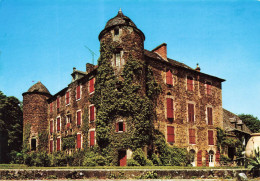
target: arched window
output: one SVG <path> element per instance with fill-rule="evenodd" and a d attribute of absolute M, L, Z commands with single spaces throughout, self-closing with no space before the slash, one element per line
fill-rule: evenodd
<path fill-rule="evenodd" d="M 214 151 L 212 150 L 210 150 L 209 153 L 209 162 L 213 162 Z"/>
<path fill-rule="evenodd" d="M 191 160 L 189 160 L 192 165 L 195 166 L 195 155 L 196 153 L 194 149 L 192 149 L 189 151 L 190 159 Z"/>

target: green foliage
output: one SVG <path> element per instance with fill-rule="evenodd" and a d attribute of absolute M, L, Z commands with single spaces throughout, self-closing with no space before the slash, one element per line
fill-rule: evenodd
<path fill-rule="evenodd" d="M 127 166 L 140 166 L 140 165 L 136 160 L 132 159 L 128 159 L 127 162 Z"/>
<path fill-rule="evenodd" d="M 89 145 L 87 141 L 88 140 L 89 124 L 89 117 L 87 107 L 86 109 L 85 107 L 84 112 L 82 119 L 83 121 L 82 130 L 83 136 L 83 140 L 85 140 L 83 143 L 83 149 L 87 149 L 88 145 Z"/>
<path fill-rule="evenodd" d="M 167 144 L 164 135 L 159 132 L 160 131 L 155 131 L 154 144 L 159 155 L 159 157 L 162 163 L 162 165 L 181 166 L 186 166 L 188 163 L 189 162 L 188 157 L 188 153 L 186 149 L 185 148 L 181 148 L 175 147 L 176 146 L 171 147 L 168 145 Z"/>
<path fill-rule="evenodd" d="M 97 109 L 96 118 L 96 137 L 97 143 L 101 150 L 102 155 L 106 157 L 113 155 L 115 157 L 116 153 L 119 149 L 127 149 L 129 148 L 133 150 L 151 144 L 153 129 L 153 122 L 155 113 L 154 111 L 153 98 L 160 93 L 160 87 L 153 77 L 152 72 L 148 67 L 147 70 L 141 60 L 136 59 L 129 57 L 120 75 L 115 74 L 110 62 L 113 54 L 113 48 L 117 46 L 116 44 L 108 46 L 108 45 L 101 44 L 101 57 L 98 62 L 98 68 L 95 85 L 95 93 L 91 101 Z M 115 133 L 115 123 L 116 119 L 124 119 L 126 122 L 127 132 L 121 134 Z M 147 79 L 146 92 L 144 92 L 143 75 Z M 113 164 L 117 163 L 116 158 L 112 159 Z M 147 75 L 143 74 L 148 71 Z"/>
<path fill-rule="evenodd" d="M 47 167 L 45 166 L 50 166 L 51 162 L 50 158 L 46 152 L 29 152 L 31 153 L 24 154 L 24 161 L 27 166 L 38 166 L 36 167 L 42 166 Z"/>
<path fill-rule="evenodd" d="M 71 166 L 83 166 L 84 157 L 86 153 L 85 151 L 75 151 L 71 156 L 67 156 L 67 160 L 69 157 L 71 160 Z"/>
<path fill-rule="evenodd" d="M 2 156 L 0 158 L 0 162 L 6 162 L 10 161 L 10 153 L 13 151 L 21 151 L 22 147 L 22 137 L 23 123 L 22 106 L 20 101 L 16 98 L 12 96 L 8 97 L 5 95 L 0 90 L 0 144 L 0 152 Z"/>
<path fill-rule="evenodd" d="M 238 115 L 239 117 L 248 128 L 254 133 L 260 132 L 260 120 L 256 117 L 252 116 L 254 115 L 246 114 L 240 114 Z"/>
<path fill-rule="evenodd" d="M 38 134 L 39 142 L 40 143 L 42 143 L 38 145 L 38 151 L 41 152 L 45 150 L 47 150 L 48 146 L 48 131 L 42 131 Z"/>
<path fill-rule="evenodd" d="M 148 171 L 148 172 L 140 177 L 140 179 L 157 179 L 158 177 L 158 176 L 157 172 L 153 171 Z"/>
<path fill-rule="evenodd" d="M 107 162 L 105 158 L 101 155 L 96 152 L 93 151 L 89 151 L 85 156 L 83 164 L 85 166 L 103 166 L 107 164 Z"/>
<path fill-rule="evenodd" d="M 62 138 L 62 150 L 75 149 L 76 141 L 76 136 L 74 135 L 69 135 L 71 136 L 63 137 Z"/>
<path fill-rule="evenodd" d="M 139 165 L 144 166 L 146 165 L 147 159 L 145 155 L 144 154 L 144 153 L 141 148 L 137 148 L 133 153 L 133 159 L 138 162 Z"/>
<path fill-rule="evenodd" d="M 58 151 L 60 152 L 55 152 L 52 154 L 50 154 L 51 164 L 51 166 L 66 166 L 67 164 L 67 158 L 65 153 L 63 152 L 62 152 Z"/>
<path fill-rule="evenodd" d="M 161 166 L 162 165 L 161 161 L 158 156 L 154 153 L 153 153 L 151 158 L 153 165 L 157 166 Z"/>
<path fill-rule="evenodd" d="M 248 158 L 249 162 L 249 164 L 248 168 L 252 169 L 251 170 L 251 172 L 255 173 L 253 174 L 259 174 L 255 176 L 260 176 L 260 150 L 258 146 L 258 148 L 254 150 L 254 154 L 253 158 Z"/>
<path fill-rule="evenodd" d="M 31 124 L 25 124 L 24 128 L 23 141 L 23 152 L 25 153 L 29 152 L 30 148 L 29 142 L 30 134 Z"/>
<path fill-rule="evenodd" d="M 23 164 L 24 163 L 23 154 L 19 152 L 15 151 L 12 151 L 10 154 L 11 162 L 9 163 L 14 164 Z"/>

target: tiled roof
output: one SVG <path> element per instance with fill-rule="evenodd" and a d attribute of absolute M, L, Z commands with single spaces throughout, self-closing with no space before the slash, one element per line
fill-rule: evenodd
<path fill-rule="evenodd" d="M 50 94 L 50 93 L 46 87 L 39 81 L 40 82 L 38 82 L 29 88 L 27 92 L 34 92 L 45 93 Z"/>
<path fill-rule="evenodd" d="M 241 123 L 239 124 L 243 123 L 237 115 L 223 108 L 223 120 L 224 124 L 223 126 L 225 131 L 230 132 L 236 131 L 241 132 L 248 134 L 251 134 L 252 133 L 248 127 L 244 124 L 243 125 L 243 129 L 242 131 L 240 126 L 235 127 L 235 123 L 230 123 L 235 121 L 234 120 L 236 121 L 234 122 Z"/>
<path fill-rule="evenodd" d="M 218 77 L 217 77 L 207 74 L 200 72 L 199 72 L 185 64 L 169 58 L 166 59 L 169 61 L 164 60 L 161 56 L 154 52 L 144 49 L 144 54 L 146 57 L 161 61 L 165 63 L 168 63 L 174 66 L 179 67 L 193 71 L 194 71 L 200 74 L 212 77 L 213 78 L 219 79 L 221 81 L 225 81 L 225 80 Z"/>

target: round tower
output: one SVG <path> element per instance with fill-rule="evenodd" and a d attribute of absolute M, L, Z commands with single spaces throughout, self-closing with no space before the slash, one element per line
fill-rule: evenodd
<path fill-rule="evenodd" d="M 48 106 L 47 99 L 51 97 L 51 95 L 47 88 L 40 82 L 38 82 L 32 86 L 28 91 L 22 94 L 23 96 L 23 137 L 24 147 L 27 148 L 27 151 L 31 150 L 32 151 L 37 150 L 37 146 L 39 143 L 39 134 L 48 129 L 48 124 L 47 118 L 48 112 Z M 45 143 L 40 143 L 43 144 Z"/>
<path fill-rule="evenodd" d="M 145 37 L 142 31 L 137 28 L 137 27 L 130 18 L 124 15 L 120 9 L 117 15 L 113 18 L 109 20 L 106 24 L 105 28 L 101 31 L 99 35 L 99 39 L 101 47 L 101 57 L 107 53 L 106 50 L 101 46 L 109 47 L 109 58 L 111 62 L 112 67 L 117 71 L 115 72 L 120 72 L 123 66 L 129 59 L 133 59 L 144 60 L 144 43 Z"/>

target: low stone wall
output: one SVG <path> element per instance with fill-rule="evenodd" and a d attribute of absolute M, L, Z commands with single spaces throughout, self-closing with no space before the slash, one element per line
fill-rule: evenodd
<path fill-rule="evenodd" d="M 52 179 L 85 179 L 89 178 L 104 179 L 128 179 L 126 178 L 133 179 L 142 179 L 162 178 L 169 179 L 173 178 L 178 179 L 186 179 L 205 178 L 203 179 L 211 178 L 211 179 L 215 178 L 228 179 L 236 177 L 240 173 L 244 173 L 249 176 L 249 169 L 177 169 L 173 170 L 169 169 L 0 169 L 0 180 L 7 179 L 13 179 L 17 180 L 22 179 L 35 179 L 39 180 Z"/>

